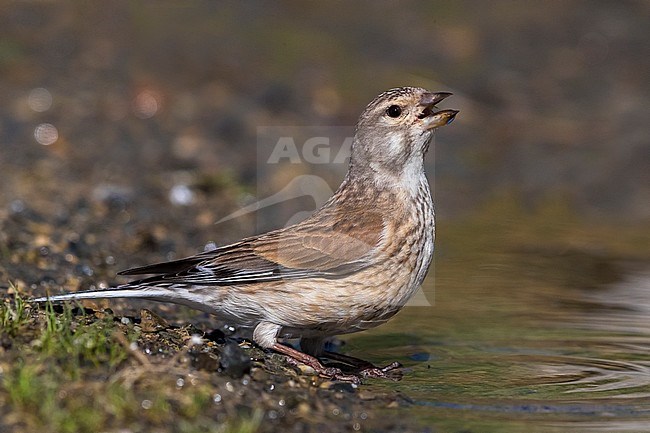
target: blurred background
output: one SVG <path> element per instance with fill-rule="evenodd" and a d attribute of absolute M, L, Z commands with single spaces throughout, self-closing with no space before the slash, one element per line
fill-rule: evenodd
<path fill-rule="evenodd" d="M 433 412 L 453 424 L 458 408 L 470 409 L 481 426 L 487 413 L 509 413 L 515 420 L 537 407 L 529 399 L 544 399 L 543 411 L 555 412 L 563 423 L 557 431 L 575 431 L 581 414 L 603 414 L 604 424 L 589 424 L 584 431 L 611 431 L 606 423 L 618 419 L 617 431 L 635 430 L 628 417 L 648 416 L 650 330 L 647 319 L 650 307 L 650 1 L 498 1 L 320 2 L 200 2 L 1 2 L 0 24 L 0 285 L 35 294 L 112 286 L 120 269 L 195 253 L 287 222 L 288 218 L 315 209 L 314 200 L 290 200 L 258 212 L 214 224 L 239 209 L 282 190 L 300 175 L 315 175 L 334 190 L 343 177 L 346 164 L 267 164 L 272 144 L 260 131 L 296 137 L 334 132 L 329 152 L 336 156 L 367 102 L 388 88 L 407 85 L 455 93 L 440 106 L 461 110 L 454 124 L 438 130 L 427 164 L 438 214 L 435 264 L 423 289 L 433 308 L 409 309 L 385 326 L 346 339 L 350 353 L 379 362 L 398 359 L 413 369 L 397 387 L 422 404 L 410 409 L 426 420 Z M 594 397 L 627 397 L 599 407 Z M 449 400 L 471 402 L 460 407 L 446 405 Z"/>
<path fill-rule="evenodd" d="M 0 9 L 0 158 L 0 241 L 11 265 L 0 270 L 0 278 L 39 290 L 113 285 L 117 269 L 182 256 L 302 219 L 319 206 L 340 183 L 347 167 L 345 139 L 353 134 L 356 120 L 368 101 L 387 88 L 408 85 L 455 93 L 440 106 L 462 110 L 455 123 L 438 131 L 426 163 L 439 217 L 436 264 L 471 250 L 495 252 L 498 246 L 555 255 L 571 250 L 608 263 L 635 254 L 649 245 L 650 199 L 650 36 L 650 3 L 641 1 L 496 2 L 398 2 L 302 4 L 292 1 L 275 3 L 207 2 L 189 6 L 178 2 L 10 2 Z M 307 138 L 329 138 L 327 164 L 310 162 L 303 151 Z M 301 158 L 268 163 L 282 137 L 293 139 Z M 234 213 L 270 196 L 275 205 L 231 219 Z M 429 285 L 445 280 L 433 271 Z M 604 283 L 614 278 L 605 271 Z"/>
<path fill-rule="evenodd" d="M 174 173 L 202 174 L 248 186 L 268 185 L 257 178 L 257 128 L 261 126 L 327 125 L 352 127 L 362 109 L 377 93 L 393 86 L 415 85 L 456 94 L 444 105 L 463 110 L 454 126 L 439 132 L 435 158 L 429 158 L 440 219 L 463 214 L 498 196 L 511 195 L 523 205 L 533 207 L 546 200 L 562 200 L 581 217 L 644 221 L 650 217 L 650 140 L 648 131 L 650 84 L 649 3 L 641 1 L 603 2 L 380 2 L 353 4 L 316 4 L 306 8 L 295 2 L 268 4 L 218 2 L 189 6 L 176 2 L 135 3 L 118 1 L 60 4 L 56 2 L 7 2 L 0 13 L 0 138 L 3 179 L 0 190 L 3 208 L 16 199 L 38 208 L 34 200 L 53 198 L 45 191 L 66 185 L 55 198 L 59 206 L 68 207 L 76 189 L 93 189 L 96 196 L 138 191 L 154 178 L 174 184 Z M 268 189 L 282 189 L 286 175 Z"/>

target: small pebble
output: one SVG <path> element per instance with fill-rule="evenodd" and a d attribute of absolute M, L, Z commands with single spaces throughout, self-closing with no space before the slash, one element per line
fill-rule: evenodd
<path fill-rule="evenodd" d="M 249 372 L 251 367 L 251 358 L 240 348 L 238 344 L 232 341 L 228 341 L 221 352 L 220 367 L 223 372 L 233 378 L 241 378 L 244 374 Z"/>
<path fill-rule="evenodd" d="M 215 329 L 205 334 L 204 337 L 206 340 L 214 342 L 218 344 L 224 344 L 225 342 L 225 336 L 224 332 L 218 329 Z"/>
<path fill-rule="evenodd" d="M 354 393 L 356 388 L 353 384 L 344 382 L 335 382 L 329 389 L 335 392 L 343 393 Z"/>
<path fill-rule="evenodd" d="M 304 364 L 300 364 L 297 366 L 300 371 L 301 371 L 301 374 L 306 375 L 312 375 L 316 374 L 316 371 L 310 366 L 308 366 Z"/>

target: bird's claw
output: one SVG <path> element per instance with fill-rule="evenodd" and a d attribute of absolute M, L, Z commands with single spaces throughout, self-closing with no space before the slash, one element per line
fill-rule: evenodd
<path fill-rule="evenodd" d="M 357 385 L 361 385 L 361 378 L 357 375 L 351 374 L 347 374 L 343 373 L 340 369 L 336 368 L 330 368 L 326 368 L 327 371 L 320 374 L 327 377 L 333 380 L 337 380 L 339 381 L 352 383 Z"/>
<path fill-rule="evenodd" d="M 362 369 L 359 373 L 360 376 L 366 378 L 383 378 L 398 381 L 402 378 L 402 372 L 399 370 L 403 365 L 396 361 L 383 367 L 371 367 Z"/>
<path fill-rule="evenodd" d="M 334 367 L 327 367 L 320 365 L 316 365 L 306 364 L 313 369 L 319 375 L 327 378 L 332 380 L 336 380 L 344 382 L 349 382 L 357 385 L 361 384 L 361 379 L 359 376 L 351 374 L 345 374 L 341 369 Z M 290 357 L 286 357 L 288 363 L 295 367 L 299 366 L 301 362 L 297 360 Z"/>

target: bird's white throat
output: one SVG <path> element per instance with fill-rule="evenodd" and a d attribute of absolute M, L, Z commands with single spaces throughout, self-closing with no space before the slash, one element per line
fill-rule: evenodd
<path fill-rule="evenodd" d="M 374 181 L 379 189 L 385 189 L 403 191 L 409 197 L 414 198 L 422 194 L 423 187 L 428 190 L 428 181 L 424 169 L 423 158 L 411 158 L 404 166 L 402 170 L 397 171 L 389 169 L 379 163 L 371 163 L 369 164 L 374 173 Z"/>

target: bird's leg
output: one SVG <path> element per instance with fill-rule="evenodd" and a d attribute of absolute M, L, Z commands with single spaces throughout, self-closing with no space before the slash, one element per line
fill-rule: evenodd
<path fill-rule="evenodd" d="M 331 367 L 325 367 L 317 358 L 284 345 L 276 342 L 271 348 L 274 350 L 287 356 L 294 360 L 298 361 L 314 369 L 318 374 L 332 379 L 359 384 L 360 380 L 358 376 L 344 374 L 340 369 Z"/>
<path fill-rule="evenodd" d="M 380 378 L 387 378 L 393 380 L 400 380 L 403 374 L 399 370 L 402 366 L 402 364 L 396 361 L 389 364 L 383 367 L 378 367 L 371 363 L 365 360 L 351 356 L 329 351 L 325 351 L 324 356 L 332 360 L 350 365 L 358 369 L 359 369 L 359 375 L 363 377 Z"/>

